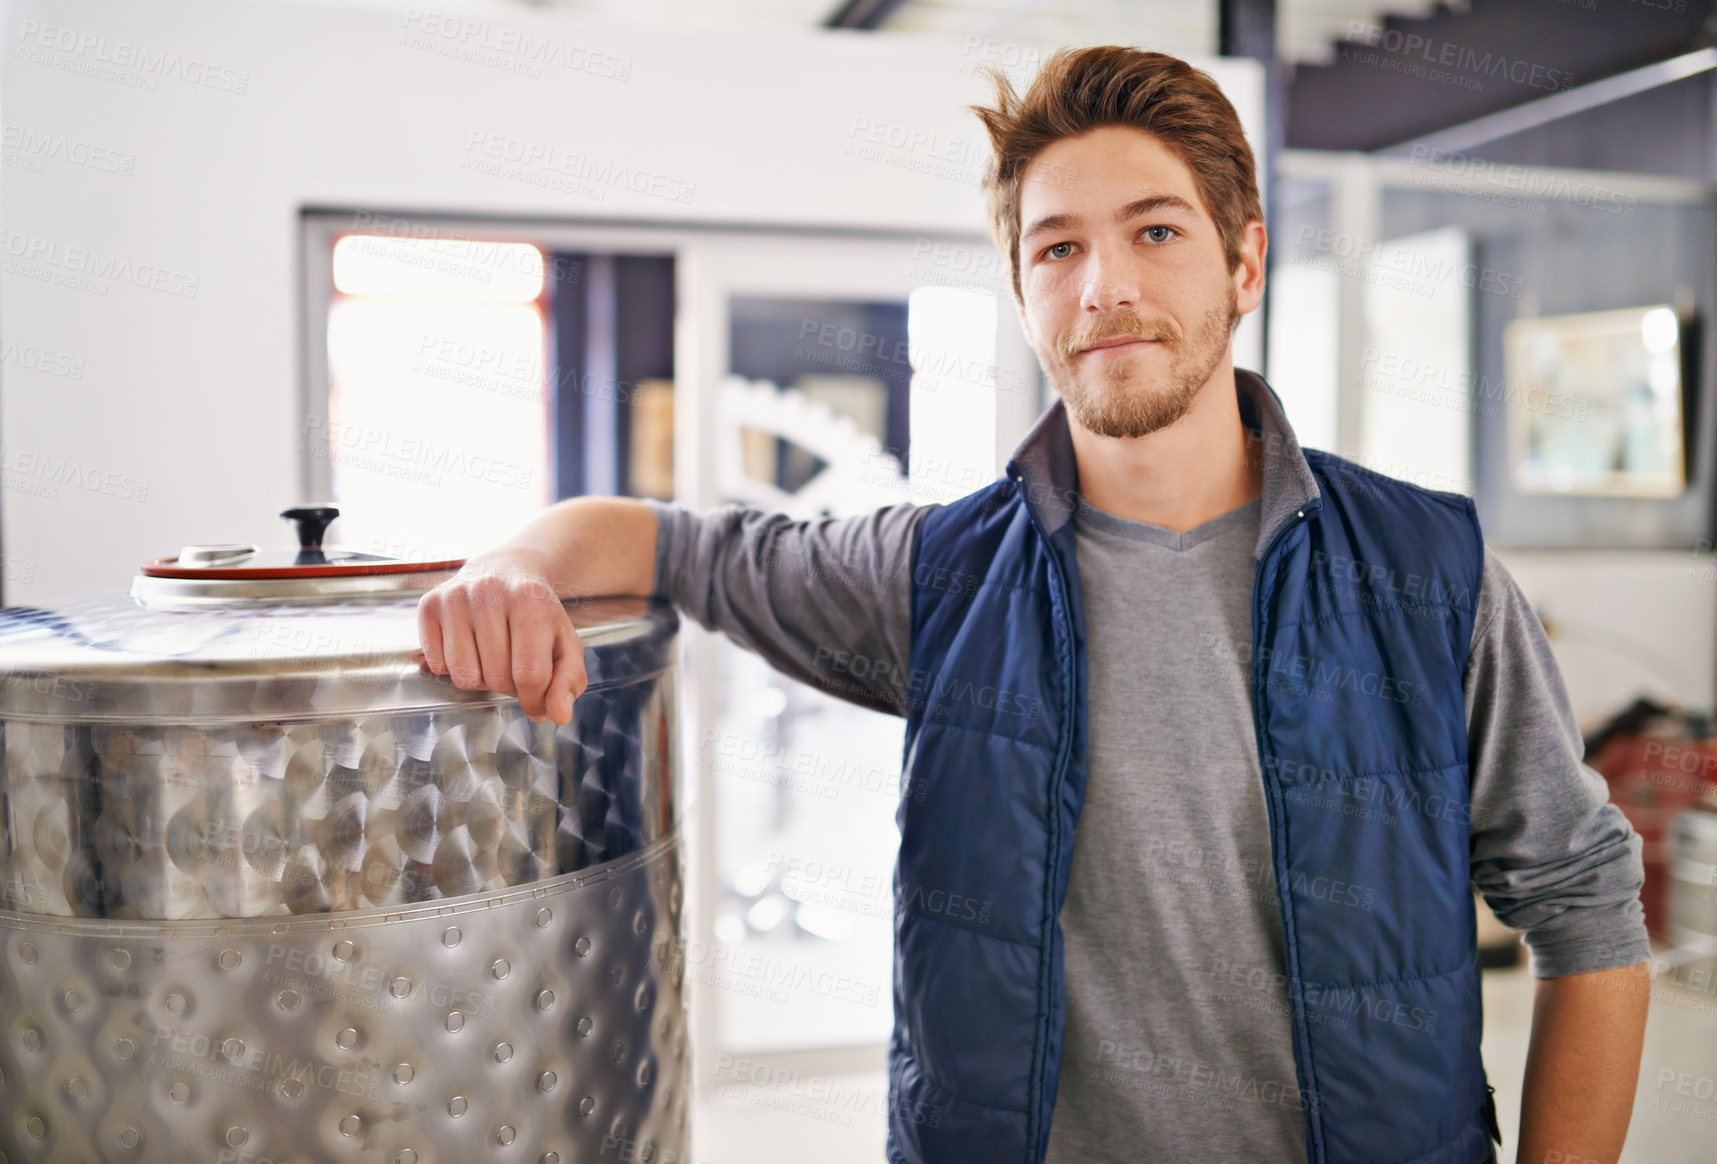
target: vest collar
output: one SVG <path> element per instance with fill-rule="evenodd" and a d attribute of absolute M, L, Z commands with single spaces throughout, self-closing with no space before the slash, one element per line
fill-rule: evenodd
<path fill-rule="evenodd" d="M 1322 505 L 1319 488 L 1275 391 L 1258 374 L 1237 368 L 1234 373 L 1241 420 L 1250 432 L 1249 454 L 1263 456 L 1262 506 L 1255 558 L 1262 559 L 1276 533 L 1305 507 Z M 1078 505 L 1078 472 L 1064 401 L 1057 397 L 1017 447 L 1006 468 L 1008 476 L 1024 484 L 1027 504 L 1035 508 L 1047 536 L 1052 536 L 1070 520 Z"/>

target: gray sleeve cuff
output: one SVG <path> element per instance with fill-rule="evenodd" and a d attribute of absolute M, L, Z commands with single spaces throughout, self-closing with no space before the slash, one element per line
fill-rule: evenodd
<path fill-rule="evenodd" d="M 645 501 L 654 512 L 657 523 L 656 551 L 650 598 L 667 598 L 667 580 L 674 576 L 671 570 L 671 560 L 672 552 L 678 541 L 680 526 L 685 515 L 682 507 L 672 503 L 646 497 Z"/>
<path fill-rule="evenodd" d="M 1577 925 L 1530 931 L 1524 937 L 1531 954 L 1532 974 L 1539 978 L 1550 978 L 1608 970 L 1650 961 L 1652 952 L 1640 902 L 1636 899 L 1579 911 Z"/>
<path fill-rule="evenodd" d="M 1584 762 L 1584 744 L 1555 657 L 1534 609 L 1500 561 L 1487 549 L 1466 683 L 1471 804 L 1471 863 L 1473 882 L 1503 924 L 1525 933 L 1536 977 L 1556 977 L 1630 965 L 1649 958 L 1650 948 L 1638 894 L 1644 882 L 1641 838 L 1610 798 L 1606 781 Z"/>

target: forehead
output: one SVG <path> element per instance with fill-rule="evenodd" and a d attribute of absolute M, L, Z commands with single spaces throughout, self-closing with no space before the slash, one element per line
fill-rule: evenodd
<path fill-rule="evenodd" d="M 1020 228 L 1049 214 L 1104 215 L 1142 196 L 1176 194 L 1203 212 L 1203 202 L 1190 169 L 1156 136 L 1125 126 L 1103 126 L 1077 136 L 1059 139 L 1040 151 L 1024 168 L 1020 188 Z"/>

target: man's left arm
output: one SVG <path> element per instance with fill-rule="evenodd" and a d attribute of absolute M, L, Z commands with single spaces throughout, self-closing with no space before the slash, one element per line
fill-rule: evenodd
<path fill-rule="evenodd" d="M 1605 779 L 1584 763 L 1584 744 L 1544 629 L 1513 578 L 1487 547 L 1465 686 L 1472 793 L 1471 857 L 1473 881 L 1501 922 L 1525 933 L 1537 989 L 1523 1095 L 1518 1161 L 1524 1164 L 1568 1159 L 1612 1163 L 1621 1155 L 1635 1095 L 1649 992 L 1647 964 L 1651 953 L 1638 894 L 1644 882 L 1641 839 L 1609 799 Z"/>

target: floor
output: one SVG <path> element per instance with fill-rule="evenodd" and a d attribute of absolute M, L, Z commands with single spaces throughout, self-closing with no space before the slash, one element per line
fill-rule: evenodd
<path fill-rule="evenodd" d="M 882 1164 L 887 1084 L 883 1073 L 830 1076 L 785 1073 L 785 1079 L 739 1068 L 697 1106 L 694 1116 L 694 1164 Z M 1653 997 L 1634 1112 L 1622 1164 L 1714 1164 L 1717 1160 L 1717 1102 L 1712 1093 L 1717 1071 L 1717 973 L 1709 962 L 1659 977 L 1652 986 Z M 1505 1141 L 1500 1164 L 1515 1164 L 1514 1147 L 1534 988 L 1529 972 L 1523 968 L 1487 972 L 1484 985 L 1485 1029 L 1483 1052 L 1488 1074 L 1495 1089 Z M 1131 1161 L 1123 1150 L 1114 1159 Z"/>

